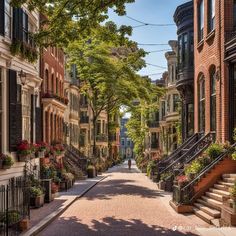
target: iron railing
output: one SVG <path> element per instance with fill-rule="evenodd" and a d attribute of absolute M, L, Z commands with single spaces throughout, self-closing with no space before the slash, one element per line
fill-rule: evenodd
<path fill-rule="evenodd" d="M 209 133 L 203 137 L 196 143 L 185 153 L 175 160 L 173 162 L 160 172 L 160 175 L 165 172 L 168 172 L 175 169 L 177 166 L 177 169 L 183 169 L 184 165 L 195 159 L 198 156 L 211 144 L 214 139 L 214 135 L 213 133 Z"/>
<path fill-rule="evenodd" d="M 158 181 L 160 178 L 160 172 L 164 169 L 165 169 L 167 165 L 168 165 L 178 158 L 183 152 L 183 150 L 188 148 L 197 141 L 200 135 L 199 133 L 196 133 L 193 135 L 188 139 L 181 145 L 171 154 L 168 157 L 164 158 L 158 162 Z"/>
<path fill-rule="evenodd" d="M 194 200 L 196 196 L 199 193 L 194 193 L 194 187 L 201 179 L 203 177 L 211 170 L 215 167 L 216 163 L 217 164 L 227 156 L 231 154 L 235 151 L 236 146 L 236 142 L 235 144 L 231 146 L 232 147 L 226 150 L 222 153 L 215 159 L 204 168 L 200 171 L 196 177 L 184 186 L 182 187 L 178 186 L 174 186 L 173 191 L 173 201 L 180 204 L 191 204 Z"/>
<path fill-rule="evenodd" d="M 43 93 L 42 98 L 50 98 L 55 99 L 60 102 L 66 105 L 67 105 L 69 101 L 68 98 L 64 97 L 61 96 L 52 91 L 48 90 L 47 91 Z"/>
<path fill-rule="evenodd" d="M 29 188 L 29 182 L 23 177 L 17 177 L 19 178 L 14 178 L 10 180 L 8 185 L 4 185 L 0 186 L 0 235 L 8 236 L 9 235 L 20 235 L 20 222 L 22 219 L 29 218 L 30 214 L 30 210 L 29 205 L 30 201 Z"/>

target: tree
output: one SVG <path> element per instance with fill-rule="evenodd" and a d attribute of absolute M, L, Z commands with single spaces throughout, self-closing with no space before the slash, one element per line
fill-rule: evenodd
<path fill-rule="evenodd" d="M 69 44 L 70 42 L 78 39 L 84 35 L 88 35 L 91 29 L 95 28 L 102 22 L 108 19 L 108 10 L 112 9 L 119 15 L 125 15 L 125 3 L 132 3 L 136 0 L 121 0 L 117 1 L 111 0 L 12 0 L 11 4 L 16 7 L 20 7 L 27 2 L 28 7 L 31 11 L 37 9 L 41 13 L 48 17 L 42 22 L 42 26 L 37 34 L 35 34 L 35 41 L 40 45 L 46 47 L 50 45 L 57 45 L 64 46 Z"/>
<path fill-rule="evenodd" d="M 127 38 L 125 32 L 130 33 L 128 28 L 122 27 L 118 29 L 114 23 L 109 22 L 104 26 L 100 26 L 89 35 L 82 40 L 75 41 L 69 45 L 67 52 L 70 59 L 70 63 L 76 64 L 81 82 L 81 92 L 87 95 L 90 107 L 91 107 L 93 115 L 94 138 L 93 143 L 93 154 L 96 155 L 96 130 L 97 120 L 101 112 L 105 110 L 109 113 L 124 105 L 131 107 L 135 99 L 148 99 L 152 91 L 153 87 L 150 81 L 139 76 L 137 73 L 145 64 L 143 58 L 146 54 L 143 50 L 138 48 L 136 43 Z"/>

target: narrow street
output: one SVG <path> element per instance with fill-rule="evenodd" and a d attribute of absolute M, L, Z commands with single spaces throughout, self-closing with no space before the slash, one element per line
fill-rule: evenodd
<path fill-rule="evenodd" d="M 114 167 L 106 173 L 107 178 L 98 184 L 83 197 L 70 206 L 64 213 L 47 227 L 44 231 L 40 233 L 41 236 L 64 235 L 79 235 L 83 236 L 98 235 L 120 236 L 129 235 L 139 236 L 144 235 L 198 235 L 196 228 L 201 227 L 209 227 L 206 223 L 193 215 L 186 216 L 181 214 L 177 214 L 169 205 L 169 201 L 171 197 L 168 193 L 159 191 L 156 184 L 149 180 L 144 174 L 139 172 L 133 161 L 132 166 L 132 170 L 128 170 L 126 162 L 120 166 Z"/>

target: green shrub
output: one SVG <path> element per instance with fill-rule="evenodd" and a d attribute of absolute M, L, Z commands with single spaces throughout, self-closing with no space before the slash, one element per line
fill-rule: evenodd
<path fill-rule="evenodd" d="M 192 161 L 189 165 L 185 167 L 185 175 L 189 176 L 191 174 L 196 174 L 200 173 L 200 172 L 204 167 L 200 160 L 199 159 L 195 159 L 197 160 Z"/>
<path fill-rule="evenodd" d="M 168 172 L 161 174 L 160 179 L 164 181 L 165 181 L 172 177 L 174 175 L 172 173 Z"/>
<path fill-rule="evenodd" d="M 33 197 L 37 197 L 42 195 L 43 193 L 43 191 L 41 187 L 32 186 L 31 188 L 30 186 L 30 196 Z"/>
<path fill-rule="evenodd" d="M 217 143 L 214 143 L 210 145 L 205 152 L 210 158 L 214 160 L 216 158 L 222 153 L 223 153 L 224 150 L 222 145 Z"/>
<path fill-rule="evenodd" d="M 148 162 L 147 169 L 147 174 L 150 178 L 151 173 L 156 166 L 156 162 L 152 160 Z"/>

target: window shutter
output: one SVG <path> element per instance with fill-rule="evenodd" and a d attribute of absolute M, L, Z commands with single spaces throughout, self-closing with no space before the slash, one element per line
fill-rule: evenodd
<path fill-rule="evenodd" d="M 13 8 L 13 38 L 14 40 L 18 40 L 22 41 L 23 37 L 23 10 L 20 8 Z"/>
<path fill-rule="evenodd" d="M 22 107 L 20 102 L 22 102 L 17 98 L 20 96 L 21 92 L 21 86 L 17 84 L 17 76 L 16 71 L 10 70 L 9 71 L 8 77 L 9 85 L 9 113 L 9 150 L 11 151 L 15 151 L 18 143 L 22 140 Z"/>
<path fill-rule="evenodd" d="M 0 0 L 0 35 L 4 36 L 5 32 L 5 21 L 4 12 L 5 0 Z"/>

